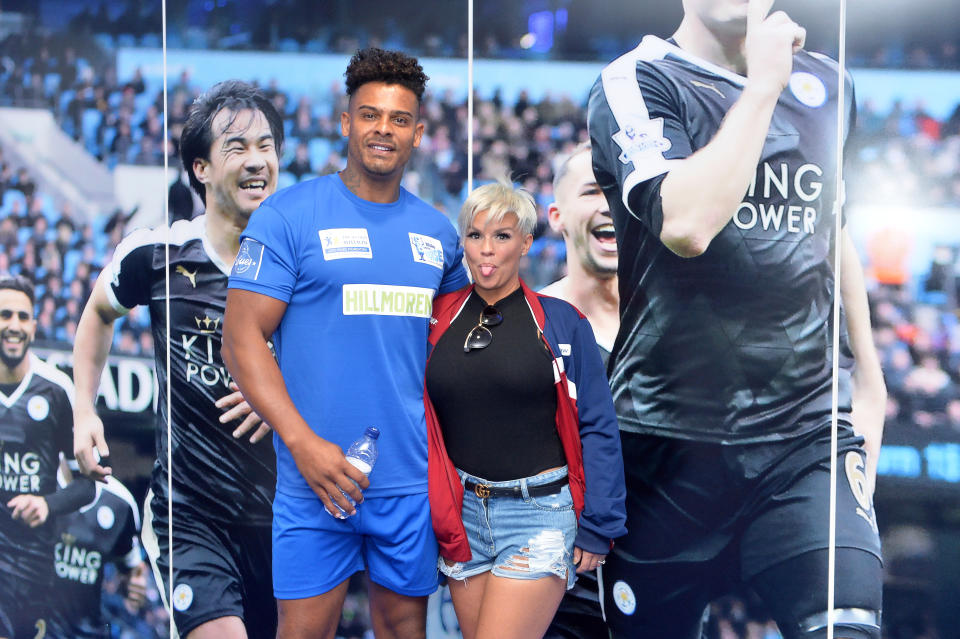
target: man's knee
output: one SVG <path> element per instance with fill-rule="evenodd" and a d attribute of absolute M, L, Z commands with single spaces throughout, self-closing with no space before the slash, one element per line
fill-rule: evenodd
<path fill-rule="evenodd" d="M 376 636 L 399 639 L 423 639 L 426 634 L 426 621 L 427 597 L 409 596 L 400 594 L 371 581 L 369 587 L 371 619 L 373 623 Z"/>
<path fill-rule="evenodd" d="M 861 608 L 835 608 L 831 616 L 825 611 L 808 616 L 798 620 L 796 639 L 823 639 L 827 637 L 828 625 L 832 621 L 833 629 L 833 636 L 837 639 L 880 639 L 881 635 L 880 623 L 881 617 L 880 611 Z M 784 633 L 788 637 L 792 635 Z"/>
<path fill-rule="evenodd" d="M 827 613 L 826 591 L 829 578 L 828 564 L 829 556 L 826 550 L 813 551 L 784 561 L 754 578 L 751 584 L 771 610 L 785 639 L 822 639 L 827 637 L 828 626 L 832 624 L 835 639 L 879 639 L 882 602 L 882 565 L 877 557 L 866 551 L 850 548 L 837 548 L 833 608 L 831 615 Z"/>
<path fill-rule="evenodd" d="M 336 635 L 349 581 L 344 581 L 332 590 L 317 596 L 301 599 L 278 599 L 278 639 L 333 639 Z"/>

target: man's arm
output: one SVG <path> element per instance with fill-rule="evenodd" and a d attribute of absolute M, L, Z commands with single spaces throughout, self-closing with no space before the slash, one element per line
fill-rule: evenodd
<path fill-rule="evenodd" d="M 222 354 L 224 362 L 247 402 L 276 431 L 290 451 L 301 474 L 331 513 L 337 512 L 334 501 L 349 515 L 356 512 L 339 491 L 347 492 L 358 504 L 362 501 L 362 493 L 353 482 L 365 489 L 369 484 L 367 478 L 347 461 L 340 447 L 317 436 L 299 413 L 289 395 L 280 370 L 267 344 L 279 324 L 288 305 L 283 301 L 254 292 L 233 288 L 228 291 L 223 330 Z"/>
<path fill-rule="evenodd" d="M 792 55 L 802 44 L 806 32 L 780 11 L 768 17 L 769 1 L 751 0 L 750 4 L 744 53 L 747 65 L 747 82 L 740 97 L 728 112 L 713 139 L 706 145 L 685 159 L 675 161 L 661 184 L 663 219 L 660 240 L 673 252 L 682 257 L 694 257 L 702 254 L 735 213 L 755 174 L 777 100 L 788 82 L 792 67 Z"/>
<path fill-rule="evenodd" d="M 58 486 L 54 493 L 46 495 L 18 495 L 11 499 L 6 505 L 11 511 L 11 519 L 16 520 L 21 519 L 24 524 L 32 528 L 43 525 L 51 515 L 57 515 L 75 511 L 94 500 L 96 496 L 95 484 L 87 478 L 74 479 L 65 458 L 61 454 L 60 463 L 60 472 L 63 477 L 63 482 L 58 482 Z"/>
<path fill-rule="evenodd" d="M 868 302 L 862 268 L 854 244 L 845 229 L 841 237 L 841 262 L 840 287 L 851 348 L 855 361 L 852 379 L 852 391 L 853 407 L 851 419 L 855 428 L 865 439 L 867 484 L 871 495 L 875 486 L 878 457 L 880 453 L 885 414 L 887 393 L 880 363 L 873 341 Z"/>
<path fill-rule="evenodd" d="M 112 468 L 99 465 L 99 458 L 110 454 L 105 440 L 103 423 L 97 414 L 95 406 L 100 378 L 113 340 L 114 323 L 122 314 L 111 305 L 106 292 L 108 271 L 104 270 L 98 277 L 78 324 L 74 343 L 73 358 L 75 394 L 74 407 L 74 454 L 82 473 L 101 482 L 112 473 Z"/>

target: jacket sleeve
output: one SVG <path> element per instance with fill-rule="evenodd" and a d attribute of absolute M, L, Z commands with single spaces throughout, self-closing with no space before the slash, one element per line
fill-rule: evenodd
<path fill-rule="evenodd" d="M 587 551 L 604 554 L 609 551 L 612 539 L 626 534 L 625 485 L 620 436 L 612 399 L 598 347 L 588 320 L 580 316 L 577 322 L 572 341 L 572 380 L 576 386 L 579 426 L 583 455 L 585 482 L 585 506 L 580 518 L 575 545 Z"/>

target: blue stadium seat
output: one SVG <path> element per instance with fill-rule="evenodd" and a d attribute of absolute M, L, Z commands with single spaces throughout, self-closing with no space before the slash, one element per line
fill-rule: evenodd
<path fill-rule="evenodd" d="M 59 111 L 62 113 L 66 112 L 68 106 L 70 102 L 75 96 L 75 90 L 71 89 L 67 89 L 60 93 L 58 104 Z"/>
<path fill-rule="evenodd" d="M 114 39 L 112 34 L 108 33 L 97 33 L 92 36 L 95 42 L 100 45 L 100 47 L 108 51 L 114 49 Z"/>
<path fill-rule="evenodd" d="M 116 128 L 112 126 L 104 129 L 103 152 L 106 156 L 109 152 L 110 147 L 116 135 Z"/>
<path fill-rule="evenodd" d="M 293 174 L 286 171 L 281 171 L 278 175 L 278 179 L 277 188 L 280 189 L 285 188 L 294 184 L 298 181 Z"/>
<path fill-rule="evenodd" d="M 47 97 L 52 97 L 58 93 L 60 86 L 61 77 L 59 73 L 47 73 L 44 78 L 44 92 Z"/>
<path fill-rule="evenodd" d="M 125 33 L 123 34 L 118 34 L 115 41 L 117 47 L 136 47 L 136 37 L 131 34 Z"/>
<path fill-rule="evenodd" d="M 93 155 L 99 155 L 99 146 L 97 142 L 97 132 L 103 118 L 102 114 L 98 109 L 88 108 L 83 111 L 81 123 L 82 137 L 85 148 Z"/>
<path fill-rule="evenodd" d="M 278 43 L 276 50 L 283 52 L 299 52 L 300 48 L 299 43 L 295 39 L 291 38 L 282 38 Z"/>
<path fill-rule="evenodd" d="M 149 85 L 145 91 L 134 98 L 135 110 L 133 118 L 133 122 L 139 123 L 145 118 L 146 112 L 149 106 L 153 104 L 159 91 L 151 91 Z"/>
<path fill-rule="evenodd" d="M 33 238 L 33 227 L 20 227 L 17 232 L 18 246 L 21 246 L 19 253 L 22 257 L 23 252 L 22 248 L 29 239 Z"/>
<path fill-rule="evenodd" d="M 311 166 L 318 168 L 324 166 L 332 148 L 331 142 L 327 138 L 318 137 L 311 139 L 308 143 L 308 149 Z"/>
<path fill-rule="evenodd" d="M 63 273 L 63 281 L 65 284 L 72 280 L 76 271 L 76 268 L 82 259 L 82 252 L 76 249 L 70 249 L 64 256 L 62 267 Z"/>
<path fill-rule="evenodd" d="M 53 197 L 49 193 L 43 192 L 38 194 L 41 204 L 41 211 L 43 215 L 48 221 L 51 232 L 53 229 L 53 225 L 59 217 L 59 213 L 55 206 Z"/>
<path fill-rule="evenodd" d="M 5 217 L 9 214 L 15 201 L 20 201 L 21 212 L 26 212 L 26 199 L 22 192 L 18 190 L 9 188 L 4 192 L 3 197 L 2 204 L 0 204 L 0 216 Z"/>

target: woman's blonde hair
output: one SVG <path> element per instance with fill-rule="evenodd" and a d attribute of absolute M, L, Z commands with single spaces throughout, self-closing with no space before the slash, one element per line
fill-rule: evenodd
<path fill-rule="evenodd" d="M 488 212 L 487 222 L 500 223 L 509 212 L 517 215 L 519 229 L 524 234 L 531 234 L 537 222 L 536 206 L 532 195 L 526 190 L 516 187 L 506 179 L 498 179 L 498 181 L 475 188 L 469 195 L 462 206 L 458 218 L 458 225 L 461 237 L 463 236 L 478 214 L 484 211 Z"/>

